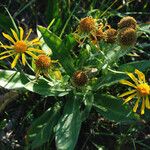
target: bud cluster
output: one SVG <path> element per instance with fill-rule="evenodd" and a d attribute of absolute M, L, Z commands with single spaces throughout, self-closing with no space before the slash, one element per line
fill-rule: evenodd
<path fill-rule="evenodd" d="M 133 46 L 136 42 L 136 36 L 137 38 L 136 32 L 137 24 L 136 20 L 133 17 L 127 16 L 123 18 L 122 18 L 118 24 L 118 28 L 117 30 L 113 28 L 108 24 L 104 24 L 103 22 L 99 23 L 98 24 L 98 19 L 95 19 L 91 17 L 87 17 L 83 18 L 80 20 L 77 32 L 79 34 L 78 36 L 79 38 L 81 34 L 81 36 L 81 40 L 83 36 L 83 40 L 84 39 L 81 43 L 83 43 L 85 40 L 85 38 L 82 34 L 86 34 L 87 35 L 86 38 L 88 37 L 92 42 L 94 44 L 96 44 L 102 40 L 106 42 L 106 43 L 110 43 L 112 44 L 116 42 L 117 42 L 122 46 Z M 78 40 L 79 42 L 81 41 L 79 40 Z"/>
<path fill-rule="evenodd" d="M 129 16 L 122 18 L 118 24 L 118 41 L 121 46 L 134 46 L 136 42 L 137 37 L 136 33 L 137 23 L 135 19 L 132 17 Z"/>

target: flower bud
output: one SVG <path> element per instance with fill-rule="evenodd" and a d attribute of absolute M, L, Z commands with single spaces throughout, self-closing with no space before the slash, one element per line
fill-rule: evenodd
<path fill-rule="evenodd" d="M 42 69 L 46 69 L 50 67 L 51 63 L 51 58 L 45 55 L 41 54 L 42 55 L 39 55 L 35 63 L 37 68 Z"/>
<path fill-rule="evenodd" d="M 136 30 L 135 30 L 132 28 L 124 28 L 120 30 L 118 34 L 118 41 L 121 46 L 134 46 L 134 45 L 136 42 L 137 37 L 136 34 Z"/>
<path fill-rule="evenodd" d="M 73 81 L 75 85 L 79 86 L 83 86 L 87 83 L 88 79 L 88 78 L 85 72 L 83 71 L 79 71 L 81 70 L 77 71 L 73 74 Z"/>
<path fill-rule="evenodd" d="M 114 43 L 116 40 L 117 32 L 118 31 L 112 28 L 109 29 L 108 28 L 105 32 L 105 39 L 107 43 Z"/>
<path fill-rule="evenodd" d="M 82 19 L 81 20 L 79 26 L 80 31 L 83 32 L 89 32 L 95 29 L 96 28 L 96 24 L 95 20 L 91 17 L 87 17 Z"/>
<path fill-rule="evenodd" d="M 123 17 L 118 24 L 118 28 L 121 29 L 125 27 L 129 27 L 135 29 L 136 29 L 137 24 L 136 20 L 132 17 L 128 16 L 124 17 Z"/>
<path fill-rule="evenodd" d="M 49 75 L 49 71 L 51 64 L 52 66 L 52 62 L 51 58 L 43 54 L 41 54 L 41 56 L 40 54 L 35 62 L 36 68 L 36 70 L 35 70 L 37 78 L 40 74 L 44 74 L 47 78 Z"/>

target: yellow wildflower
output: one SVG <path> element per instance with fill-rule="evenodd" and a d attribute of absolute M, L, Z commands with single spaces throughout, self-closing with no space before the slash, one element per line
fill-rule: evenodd
<path fill-rule="evenodd" d="M 145 75 L 141 72 L 139 70 L 135 69 L 135 74 L 137 74 L 138 78 L 137 78 L 132 74 L 134 73 L 127 73 L 128 76 L 133 80 L 134 84 L 126 80 L 121 80 L 120 83 L 126 85 L 130 86 L 131 87 L 135 89 L 126 92 L 120 95 L 119 97 L 123 97 L 128 96 L 125 100 L 124 103 L 126 103 L 130 101 L 131 100 L 136 97 L 137 99 L 135 103 L 135 106 L 133 107 L 133 111 L 136 112 L 139 104 L 140 100 L 142 100 L 141 113 L 142 114 L 144 114 L 145 108 L 145 107 L 149 109 L 150 109 L 150 103 L 149 99 L 150 91 L 150 87 L 146 81 L 145 79 Z"/>
<path fill-rule="evenodd" d="M 36 38 L 30 41 L 28 41 L 28 39 L 32 31 L 32 29 L 29 30 L 29 32 L 25 38 L 23 38 L 24 34 L 24 30 L 20 27 L 19 26 L 20 32 L 18 37 L 17 33 L 12 29 L 11 28 L 12 35 L 13 33 L 13 37 L 10 36 L 10 35 L 3 33 L 2 33 L 4 37 L 12 43 L 12 45 L 8 46 L 10 45 L 3 45 L 2 42 L 0 47 L 1 47 L 7 50 L 1 53 L 0 54 L 0 60 L 7 58 L 11 56 L 15 56 L 15 57 L 12 63 L 11 64 L 11 68 L 14 68 L 15 67 L 17 62 L 20 57 L 22 58 L 22 64 L 25 65 L 26 63 L 26 58 L 25 54 L 27 54 L 34 58 L 35 59 L 38 57 L 32 52 L 43 53 L 43 51 L 39 49 L 34 48 L 33 46 L 41 44 L 40 43 L 38 38 Z"/>

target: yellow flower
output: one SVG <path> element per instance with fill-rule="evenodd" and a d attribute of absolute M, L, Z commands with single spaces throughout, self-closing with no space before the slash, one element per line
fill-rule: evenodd
<path fill-rule="evenodd" d="M 7 50 L 1 53 L 0 54 L 0 60 L 7 58 L 14 55 L 15 57 L 12 63 L 11 64 L 11 68 L 14 68 L 15 67 L 17 62 L 20 57 L 22 58 L 22 64 L 25 65 L 26 63 L 26 58 L 25 54 L 27 54 L 34 58 L 35 59 L 38 57 L 32 52 L 43 53 L 43 51 L 39 49 L 33 48 L 33 46 L 41 44 L 40 43 L 40 42 L 38 38 L 36 38 L 30 41 L 28 41 L 28 39 L 32 31 L 32 29 L 29 30 L 29 32 L 25 38 L 23 38 L 24 34 L 24 30 L 20 27 L 19 26 L 20 31 L 19 36 L 17 34 L 12 28 L 11 31 L 13 35 L 13 37 L 10 36 L 10 35 L 3 33 L 2 33 L 4 37 L 12 43 L 9 47 L 9 45 L 4 45 L 1 43 L 0 47 L 1 47 Z"/>
<path fill-rule="evenodd" d="M 145 79 L 145 75 L 141 72 L 139 70 L 135 69 L 135 74 L 137 74 L 138 78 L 137 78 L 132 74 L 134 73 L 127 73 L 127 75 L 131 78 L 134 83 L 134 84 L 126 80 L 121 80 L 120 83 L 126 85 L 130 86 L 131 87 L 135 89 L 128 91 L 124 93 L 119 96 L 120 97 L 129 96 L 125 99 L 124 103 L 126 103 L 130 101 L 131 100 L 136 97 L 137 99 L 135 103 L 135 106 L 133 107 L 133 111 L 136 112 L 139 104 L 140 100 L 142 100 L 141 113 L 142 114 L 144 114 L 145 108 L 145 107 L 149 109 L 150 109 L 150 103 L 149 99 L 150 91 L 150 87 L 146 81 Z"/>

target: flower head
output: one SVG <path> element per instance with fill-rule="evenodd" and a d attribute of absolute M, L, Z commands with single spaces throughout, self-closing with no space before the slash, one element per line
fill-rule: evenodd
<path fill-rule="evenodd" d="M 129 27 L 135 29 L 136 29 L 137 23 L 136 21 L 133 17 L 129 16 L 125 16 L 127 17 L 123 17 L 118 24 L 118 28 L 121 29 L 125 27 Z"/>
<path fill-rule="evenodd" d="M 90 38 L 93 44 L 97 44 L 97 42 L 103 40 L 105 36 L 105 33 L 103 31 L 103 25 L 101 22 L 98 26 L 98 28 L 91 33 Z"/>
<path fill-rule="evenodd" d="M 96 24 L 95 19 L 94 19 L 91 17 L 87 17 L 82 19 L 81 20 L 79 24 L 79 28 L 81 32 L 90 32 L 96 28 Z"/>
<path fill-rule="evenodd" d="M 126 85 L 127 85 L 133 88 L 133 90 L 128 91 L 120 95 L 119 97 L 123 97 L 127 96 L 127 97 L 124 102 L 125 103 L 126 103 L 130 101 L 134 98 L 138 98 L 137 99 L 135 103 L 135 106 L 133 107 L 133 111 L 136 112 L 140 101 L 142 101 L 141 112 L 142 115 L 143 113 L 144 115 L 145 107 L 149 109 L 150 109 L 150 103 L 149 99 L 150 91 L 150 87 L 146 81 L 145 79 L 145 75 L 141 72 L 139 70 L 135 69 L 135 74 L 137 74 L 138 78 L 135 77 L 133 73 L 127 73 L 127 75 L 131 78 L 134 83 L 134 84 L 126 80 L 121 80 L 120 83 Z"/>
<path fill-rule="evenodd" d="M 73 75 L 73 81 L 75 85 L 81 87 L 79 86 L 83 86 L 87 83 L 88 79 L 88 78 L 85 72 L 80 70 L 76 71 Z"/>
<path fill-rule="evenodd" d="M 43 74 L 48 77 L 49 75 L 49 71 L 53 68 L 53 64 L 56 63 L 58 63 L 59 64 L 57 60 L 53 60 L 48 56 L 44 54 L 40 54 L 42 55 L 39 55 L 35 62 L 36 67 L 36 71 L 34 72 L 36 72 L 36 76 L 40 76 L 38 75 Z M 57 71 L 57 75 L 58 77 L 58 73 Z M 59 75 L 60 77 L 60 73 L 59 71 Z"/>
<path fill-rule="evenodd" d="M 91 37 L 92 42 L 95 43 L 98 41 L 102 41 L 100 40 L 104 39 L 104 33 L 100 27 L 99 29 L 94 32 L 96 33 L 91 34 L 90 39 Z"/>
<path fill-rule="evenodd" d="M 110 28 L 106 30 L 105 33 L 106 36 L 105 39 L 107 43 L 114 43 L 116 41 L 117 31 L 116 29 Z"/>
<path fill-rule="evenodd" d="M 25 54 L 27 54 L 34 58 L 35 59 L 38 57 L 32 52 L 43 53 L 43 51 L 39 49 L 34 48 L 33 46 L 36 46 L 40 44 L 39 40 L 40 39 L 36 38 L 30 41 L 28 41 L 28 39 L 32 31 L 32 29 L 29 30 L 29 32 L 25 38 L 23 38 L 24 34 L 24 30 L 20 27 L 18 28 L 20 29 L 19 36 L 12 28 L 11 31 L 13 35 L 13 37 L 10 36 L 10 35 L 3 33 L 2 33 L 4 37 L 12 43 L 9 47 L 9 45 L 4 45 L 1 43 L 0 47 L 4 48 L 5 49 L 7 50 L 1 53 L 0 54 L 0 60 L 7 58 L 11 56 L 15 56 L 15 57 L 12 63 L 11 64 L 11 68 L 14 68 L 15 67 L 17 62 L 20 57 L 22 58 L 22 64 L 25 65 L 26 63 L 26 58 Z"/>
<path fill-rule="evenodd" d="M 133 46 L 136 42 L 137 37 L 136 32 L 137 31 L 132 28 L 124 28 L 120 30 L 119 29 L 118 36 L 118 41 L 121 46 Z"/>

